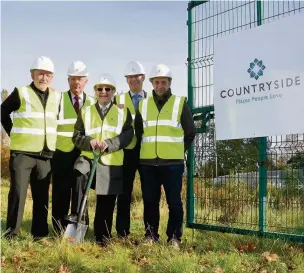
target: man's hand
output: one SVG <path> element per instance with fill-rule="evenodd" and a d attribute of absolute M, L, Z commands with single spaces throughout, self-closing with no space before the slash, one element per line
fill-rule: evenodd
<path fill-rule="evenodd" d="M 108 145 L 106 141 L 102 141 L 101 144 L 102 147 L 101 148 L 102 153 L 104 151 L 108 148 Z"/>
<path fill-rule="evenodd" d="M 106 142 L 104 141 L 100 141 L 96 139 L 94 139 L 90 141 L 90 143 L 93 149 L 95 150 L 99 149 L 103 152 L 108 146 Z"/>
<path fill-rule="evenodd" d="M 102 145 L 100 141 L 96 139 L 92 139 L 90 142 L 91 146 L 92 146 L 93 150 L 101 149 L 102 147 Z"/>

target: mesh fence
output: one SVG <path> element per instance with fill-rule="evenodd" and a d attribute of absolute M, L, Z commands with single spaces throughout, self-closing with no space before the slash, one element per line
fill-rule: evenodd
<path fill-rule="evenodd" d="M 261 228 L 261 212 L 265 227 L 265 231 L 291 234 L 304 235 L 304 134 L 272 136 L 265 138 L 242 139 L 222 141 L 215 141 L 215 130 L 216 114 L 213 107 L 213 92 L 214 42 L 217 37 L 225 36 L 240 31 L 245 31 L 261 24 L 265 24 L 304 11 L 304 1 L 263 1 L 258 15 L 257 1 L 200 1 L 205 3 L 192 7 L 188 28 L 190 32 L 189 48 L 192 56 L 188 60 L 190 88 L 189 93 L 197 130 L 193 153 L 189 153 L 192 164 L 193 176 L 190 176 L 191 190 L 194 201 L 191 207 L 193 211 L 194 223 L 199 224 L 254 230 Z M 267 184 L 262 213 L 261 206 L 261 182 Z M 261 162 L 262 145 L 265 145 L 264 150 L 266 160 Z M 304 117 L 295 117 L 301 121 Z M 263 167 L 265 172 L 260 172 Z"/>

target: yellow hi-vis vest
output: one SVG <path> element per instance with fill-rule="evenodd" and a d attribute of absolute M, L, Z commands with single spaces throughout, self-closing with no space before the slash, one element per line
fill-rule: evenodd
<path fill-rule="evenodd" d="M 183 106 L 185 101 L 185 97 L 183 97 L 172 95 L 163 106 L 159 113 L 158 109 L 153 97 L 149 97 L 140 101 L 139 104 L 139 111 L 143 120 L 143 134 L 141 144 L 140 159 L 154 159 L 157 157 L 164 159 L 184 159 L 184 132 L 180 122 Z"/>
<path fill-rule="evenodd" d="M 69 91 L 67 91 L 62 93 L 60 104 L 60 111 L 57 122 L 58 122 L 57 132 L 57 136 L 56 149 L 65 152 L 71 152 L 74 148 L 74 143 L 72 142 L 72 138 L 74 131 L 74 126 L 76 122 L 77 118 L 77 114 L 74 108 L 69 95 Z M 92 105 L 96 103 L 96 99 L 92 98 L 86 94 L 86 99 L 83 106 L 84 107 Z"/>
<path fill-rule="evenodd" d="M 134 129 L 135 125 L 134 123 L 136 111 L 132 100 L 128 91 L 127 93 L 116 95 L 116 102 L 118 106 L 121 105 L 128 108 L 129 109 L 132 116 L 132 125 Z M 136 145 L 137 139 L 134 132 L 134 136 L 131 142 L 125 149 L 133 149 Z"/>
<path fill-rule="evenodd" d="M 20 107 L 17 111 L 13 112 L 13 124 L 10 136 L 11 141 L 10 146 L 10 150 L 15 150 L 29 152 L 42 152 L 45 142 L 50 151 L 55 151 L 56 141 L 57 117 L 59 105 L 59 100 L 60 94 L 54 91 L 49 91 L 49 93 L 45 109 L 44 109 L 43 105 L 38 96 L 30 86 L 24 86 L 26 87 L 17 88 L 20 100 Z"/>
<path fill-rule="evenodd" d="M 81 108 L 81 113 L 84 124 L 85 130 L 85 135 L 101 141 L 115 137 L 119 135 L 122 131 L 122 129 L 127 117 L 127 112 L 125 108 L 121 109 L 113 104 L 105 116 L 104 120 L 102 120 L 96 108 L 96 103 L 95 105 L 90 106 Z M 124 153 L 122 149 L 112 153 L 105 153 L 100 157 L 99 162 L 104 165 L 111 166 L 123 166 Z M 83 151 L 82 150 L 81 155 L 85 156 L 93 160 L 93 152 Z"/>

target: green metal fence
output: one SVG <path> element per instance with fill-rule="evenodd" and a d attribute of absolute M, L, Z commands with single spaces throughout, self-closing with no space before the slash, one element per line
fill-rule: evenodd
<path fill-rule="evenodd" d="M 254 234 L 262 236 L 272 236 L 292 239 L 297 241 L 304 242 L 304 134 L 275 136 L 264 138 L 244 139 L 221 141 L 215 141 L 215 115 L 213 103 L 213 68 L 214 42 L 215 38 L 248 29 L 304 11 L 304 2 L 299 1 L 191 1 L 188 4 L 188 100 L 194 116 L 197 133 L 194 143 L 188 152 L 187 215 L 187 227 L 194 228 L 243 234 Z M 304 117 L 297 117 L 302 121 Z"/>

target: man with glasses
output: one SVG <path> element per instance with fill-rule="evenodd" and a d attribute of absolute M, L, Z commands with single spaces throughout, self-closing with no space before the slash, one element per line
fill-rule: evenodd
<path fill-rule="evenodd" d="M 134 134 L 134 130 L 132 126 L 132 118 L 129 110 L 126 108 L 121 109 L 112 103 L 112 99 L 116 90 L 116 86 L 115 82 L 110 75 L 103 75 L 99 83 L 94 86 L 95 94 L 98 101 L 95 105 L 81 109 L 81 113 L 78 116 L 73 137 L 73 142 L 77 148 L 82 151 L 80 156 L 74 165 L 77 179 L 76 185 L 72 200 L 72 211 L 74 218 L 72 221 L 76 221 L 87 182 L 89 177 L 93 156 L 92 150 L 100 150 L 101 154 L 98 162 L 95 179 L 93 187 L 96 191 L 97 197 L 94 224 L 94 233 L 97 243 L 104 245 L 111 236 L 114 209 L 117 195 L 121 193 L 123 189 L 122 170 L 124 153 L 123 149 L 128 146 L 132 139 Z"/>
<path fill-rule="evenodd" d="M 50 87 L 53 80 L 54 72 L 54 65 L 50 58 L 43 56 L 39 56 L 33 63 L 30 69 L 32 83 L 28 85 L 14 88 L 14 90 L 1 105 L 1 122 L 5 130 L 10 137 L 10 188 L 8 196 L 8 202 L 7 219 L 5 237 L 8 239 L 14 238 L 18 236 L 23 217 L 25 203 L 27 195 L 28 185 L 30 182 L 33 202 L 33 211 L 31 232 L 35 240 L 48 235 L 48 224 L 47 220 L 48 216 L 49 189 L 51 174 L 51 169 L 50 160 L 53 156 L 56 144 L 56 138 L 57 118 L 60 94 L 56 92 Z M 13 121 L 11 118 L 11 113 L 13 116 Z"/>
<path fill-rule="evenodd" d="M 75 61 L 69 66 L 67 74 L 68 78 L 69 90 L 61 94 L 60 107 L 60 111 L 58 117 L 57 137 L 56 148 L 52 162 L 52 221 L 55 232 L 59 234 L 64 230 L 67 224 L 64 218 L 69 213 L 72 186 L 76 184 L 76 178 L 74 174 L 74 163 L 80 154 L 80 150 L 76 148 L 72 141 L 73 134 L 77 116 L 81 108 L 95 104 L 96 100 L 85 93 L 84 90 L 88 81 L 88 73 L 86 65 L 80 61 Z M 88 218 L 86 220 L 88 224 Z"/>
<path fill-rule="evenodd" d="M 118 196 L 117 205 L 116 232 L 121 237 L 127 237 L 130 233 L 130 210 L 134 179 L 139 166 L 139 154 L 140 144 L 137 140 L 135 134 L 132 141 L 124 150 L 123 180 L 123 193 Z M 143 89 L 143 83 L 145 79 L 145 71 L 143 65 L 136 61 L 131 61 L 126 65 L 124 75 L 125 76 L 130 89 L 127 93 L 116 95 L 114 101 L 119 107 L 127 107 L 131 113 L 133 121 L 133 128 L 134 126 L 134 120 L 136 111 L 140 100 L 147 97 L 147 93 Z"/>

